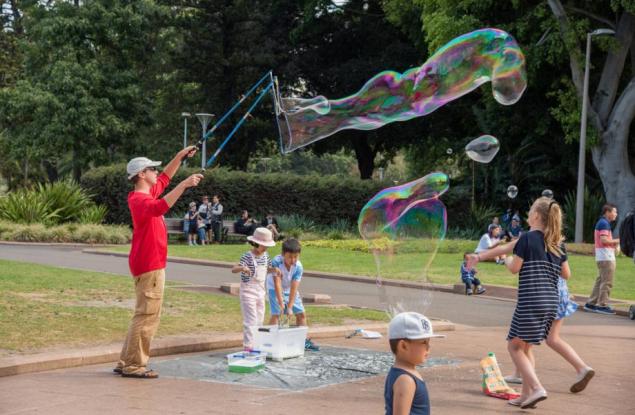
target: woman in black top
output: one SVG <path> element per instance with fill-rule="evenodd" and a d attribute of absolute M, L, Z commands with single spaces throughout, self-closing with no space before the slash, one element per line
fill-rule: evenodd
<path fill-rule="evenodd" d="M 528 214 L 528 220 L 531 230 L 512 243 L 477 254 L 471 255 L 468 259 L 468 269 L 478 262 L 509 252 L 513 249 L 514 256 L 506 262 L 508 269 L 513 273 L 519 273 L 518 301 L 512 320 L 508 336 L 508 350 L 523 379 L 521 398 L 509 401 L 510 404 L 529 409 L 548 397 L 535 372 L 531 346 L 538 345 L 547 338 L 558 307 L 558 279 L 561 275 L 565 278 L 569 278 L 570 272 L 561 232 L 562 226 L 562 215 L 560 206 L 552 199 L 541 197 L 534 202 Z"/>

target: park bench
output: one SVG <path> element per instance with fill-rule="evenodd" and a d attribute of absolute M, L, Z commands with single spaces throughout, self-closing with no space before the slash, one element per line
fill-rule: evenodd
<path fill-rule="evenodd" d="M 222 242 L 227 242 L 228 239 L 234 240 L 238 242 L 246 241 L 246 235 L 237 233 L 234 232 L 234 221 L 230 220 L 223 220 L 223 225 L 224 233 Z M 164 218 L 168 234 L 183 234 L 183 226 L 184 218 Z"/>

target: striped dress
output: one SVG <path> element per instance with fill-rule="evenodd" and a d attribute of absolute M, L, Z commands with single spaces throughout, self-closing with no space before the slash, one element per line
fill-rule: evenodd
<path fill-rule="evenodd" d="M 514 249 L 514 254 L 524 260 L 519 275 L 518 299 L 507 340 L 518 338 L 528 343 L 539 344 L 548 336 L 553 321 L 556 317 L 559 301 L 558 282 L 561 272 L 561 264 L 567 260 L 566 252 L 561 245 L 564 255 L 559 257 L 545 250 L 544 233 L 535 230 L 522 234 Z"/>

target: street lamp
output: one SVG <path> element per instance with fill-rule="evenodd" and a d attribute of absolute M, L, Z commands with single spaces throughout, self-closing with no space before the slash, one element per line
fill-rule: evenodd
<path fill-rule="evenodd" d="M 191 114 L 187 112 L 182 112 L 181 115 L 184 119 L 184 131 L 183 144 L 183 148 L 187 148 L 187 121 L 190 116 L 191 118 Z M 187 159 L 186 157 L 183 161 L 183 166 L 187 166 Z"/>
<path fill-rule="evenodd" d="M 211 120 L 214 116 L 214 114 L 204 113 L 197 113 L 196 116 L 200 122 L 202 127 L 202 137 L 201 160 L 201 169 L 204 170 L 206 161 L 206 141 L 204 138 L 207 132 L 207 128 Z"/>
<path fill-rule="evenodd" d="M 580 244 L 583 240 L 584 202 L 585 161 L 586 139 L 587 120 L 588 98 L 589 78 L 591 47 L 591 39 L 593 36 L 610 35 L 614 35 L 615 31 L 611 29 L 598 29 L 587 34 L 586 55 L 584 80 L 583 89 L 583 95 L 580 138 L 579 149 L 578 177 L 577 183 L 576 206 L 575 235 L 574 241 Z"/>

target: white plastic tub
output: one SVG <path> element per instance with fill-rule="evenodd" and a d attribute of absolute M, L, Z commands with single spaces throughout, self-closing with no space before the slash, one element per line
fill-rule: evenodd
<path fill-rule="evenodd" d="M 267 357 L 277 361 L 290 358 L 304 356 L 305 342 L 309 328 L 305 326 L 280 328 L 276 325 L 269 325 L 260 327 L 254 328 L 255 336 L 255 349 L 262 351 L 267 353 Z"/>

